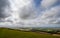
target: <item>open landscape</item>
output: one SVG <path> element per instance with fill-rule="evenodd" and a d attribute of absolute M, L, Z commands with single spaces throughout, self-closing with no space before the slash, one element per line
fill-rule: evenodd
<path fill-rule="evenodd" d="M 7 28 L 0 28 L 0 38 L 60 38 L 60 35 L 58 34 L 52 34 L 48 33 L 35 30 L 36 31 L 28 30 L 30 31 L 24 30 L 13 29 Z"/>
<path fill-rule="evenodd" d="M 60 0 L 0 0 L 0 38 L 60 38 Z"/>

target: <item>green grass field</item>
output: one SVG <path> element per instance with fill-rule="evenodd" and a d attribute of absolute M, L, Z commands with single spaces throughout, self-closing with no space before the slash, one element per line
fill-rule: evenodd
<path fill-rule="evenodd" d="M 0 38 L 60 38 L 60 36 L 55 36 L 47 34 L 43 34 L 32 32 L 26 32 L 15 30 L 13 30 L 5 28 L 0 28 Z"/>

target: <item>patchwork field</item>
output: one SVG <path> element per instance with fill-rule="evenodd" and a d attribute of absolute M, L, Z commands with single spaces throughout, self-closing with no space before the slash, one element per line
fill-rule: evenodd
<path fill-rule="evenodd" d="M 0 38 L 60 38 L 60 36 L 54 36 L 50 34 L 43 34 L 32 32 L 27 32 L 16 30 L 4 28 L 0 28 Z"/>

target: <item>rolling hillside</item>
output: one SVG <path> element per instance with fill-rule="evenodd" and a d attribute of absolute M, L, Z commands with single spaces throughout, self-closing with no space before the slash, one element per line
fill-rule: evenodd
<path fill-rule="evenodd" d="M 16 30 L 5 28 L 0 28 L 0 38 L 60 38 L 60 36 L 55 36 L 47 34 L 43 34 L 32 32 L 27 32 Z"/>

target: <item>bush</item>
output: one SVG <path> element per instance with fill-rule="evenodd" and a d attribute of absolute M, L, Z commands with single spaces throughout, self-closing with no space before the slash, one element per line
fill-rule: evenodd
<path fill-rule="evenodd" d="M 53 30 L 51 31 L 47 31 L 47 33 L 54 34 L 56 34 L 58 32 Z"/>

